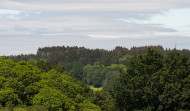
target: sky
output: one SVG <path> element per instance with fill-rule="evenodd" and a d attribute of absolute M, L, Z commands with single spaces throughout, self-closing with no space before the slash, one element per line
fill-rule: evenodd
<path fill-rule="evenodd" d="M 177 49 L 190 49 L 190 0 L 0 0 L 0 55 L 7 55 L 28 54 L 36 54 L 38 47 L 55 46 L 82 46 L 88 48 L 101 48 L 110 50 L 117 46 L 122 46 L 130 49 L 133 46 L 157 45 L 161 45 L 165 48 L 173 48 L 176 46 Z"/>

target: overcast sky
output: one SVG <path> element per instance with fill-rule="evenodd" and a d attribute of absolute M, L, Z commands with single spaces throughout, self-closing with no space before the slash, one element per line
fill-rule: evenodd
<path fill-rule="evenodd" d="M 177 49 L 190 49 L 190 0 L 0 0 L 0 55 L 30 54 L 31 53 L 35 54 L 39 47 L 52 46 L 83 46 L 89 48 L 97 48 L 112 49 L 116 46 L 121 46 L 129 48 L 133 46 L 158 45 L 161 45 L 165 48 L 174 48 L 176 43 Z"/>

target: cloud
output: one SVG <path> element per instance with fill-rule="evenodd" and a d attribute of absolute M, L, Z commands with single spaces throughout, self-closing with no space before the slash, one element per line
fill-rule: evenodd
<path fill-rule="evenodd" d="M 48 36 L 38 35 L 39 36 L 33 35 L 22 35 L 12 36 L 0 35 L 1 37 L 4 36 L 4 38 L 1 38 L 0 45 L 1 43 L 0 51 L 0 55 L 4 55 L 21 54 L 21 53 L 26 54 L 34 53 L 34 55 L 39 47 L 52 46 L 63 46 L 61 45 L 70 46 L 83 46 L 89 48 L 102 48 L 110 50 L 114 48 L 116 46 L 123 46 L 129 48 L 133 46 L 137 46 L 154 45 L 161 45 L 168 48 L 174 48 L 175 44 L 177 44 L 177 49 L 188 48 L 190 48 L 189 45 L 190 38 L 189 37 L 181 36 L 164 36 L 166 35 L 160 36 L 156 36 L 150 35 L 146 37 L 148 38 L 140 37 L 140 34 L 138 38 L 139 39 L 131 37 L 123 38 L 106 38 L 102 39 L 96 38 L 91 38 L 90 36 L 82 35 L 76 35 L 72 35 L 56 36 L 52 35 Z"/>
<path fill-rule="evenodd" d="M 92 10 L 105 11 L 115 11 L 113 10 L 122 11 L 140 11 L 140 12 L 145 11 L 168 10 L 166 9 L 176 8 L 187 7 L 187 5 L 185 5 L 190 3 L 190 1 L 184 0 L 139 0 L 116 0 L 118 1 L 112 0 L 90 0 L 92 1 L 86 0 L 72 0 L 69 2 L 66 0 L 34 0 L 30 1 L 18 0 L 5 0 L 1 2 L 0 7 L 5 8 L 19 10 L 47 11 L 60 11 L 79 10 L 85 10 L 83 11 L 89 10 L 94 11 Z"/>
<path fill-rule="evenodd" d="M 31 53 L 35 53 L 38 47 L 48 46 L 55 45 L 73 45 L 84 46 L 90 48 L 104 48 L 110 49 L 117 45 L 122 45 L 128 47 L 132 46 L 147 45 L 153 44 L 154 45 L 163 45 L 167 47 L 171 47 L 174 43 L 183 44 L 180 42 L 184 42 L 184 45 L 178 45 L 185 48 L 185 46 L 190 48 L 190 46 L 186 43 L 190 40 L 188 38 L 190 34 L 188 30 L 179 30 L 169 25 L 165 25 L 165 22 L 156 21 L 157 19 L 153 22 L 144 22 L 147 21 L 151 21 L 152 17 L 163 15 L 164 17 L 165 12 L 169 12 L 174 9 L 177 10 L 185 8 L 190 8 L 190 1 L 186 0 L 116 0 L 48 0 L 2 0 L 0 6 L 0 44 L 1 46 L 0 51 L 0 55 L 7 54 Z M 180 37 L 183 41 L 179 40 Z M 172 19 L 175 20 L 175 17 Z M 174 41 L 170 43 L 170 41 Z M 176 38 L 174 37 L 179 36 Z"/>

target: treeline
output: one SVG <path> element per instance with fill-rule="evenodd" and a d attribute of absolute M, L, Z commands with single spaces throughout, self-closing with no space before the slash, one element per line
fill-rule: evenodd
<path fill-rule="evenodd" d="M 31 58 L 36 59 L 46 59 L 50 64 L 55 65 L 63 65 L 63 64 L 72 62 L 76 61 L 81 63 L 85 65 L 88 64 L 93 64 L 94 62 L 98 62 L 102 64 L 102 65 L 109 66 L 112 64 L 118 64 L 119 60 L 119 58 L 124 56 L 127 55 L 133 55 L 146 53 L 147 49 L 149 48 L 153 48 L 159 51 L 163 54 L 166 54 L 170 49 L 163 50 L 165 49 L 161 46 L 152 46 L 136 47 L 132 47 L 130 50 L 124 47 L 118 46 L 114 49 L 113 50 L 95 49 L 89 49 L 82 47 L 78 47 L 76 46 L 72 47 L 66 46 L 68 47 L 62 46 L 55 46 L 53 47 L 49 47 L 39 48 L 36 55 L 32 54 L 28 55 L 23 55 L 23 54 L 16 56 L 8 56 L 16 61 L 18 61 L 22 60 L 26 61 Z M 190 56 L 190 51 L 184 49 L 180 51 L 186 53 Z"/>
<path fill-rule="evenodd" d="M 116 48 L 112 50 L 96 49 L 89 49 L 82 47 L 78 47 L 76 46 L 72 47 L 66 46 L 68 47 L 62 46 L 54 46 L 52 47 L 48 47 L 40 48 L 37 50 L 37 54 L 32 54 L 26 55 L 22 54 L 17 56 L 8 56 L 15 61 L 19 61 L 22 60 L 27 61 L 31 58 L 38 60 L 41 59 L 46 59 L 48 63 L 49 63 L 52 65 L 62 65 L 68 63 L 75 62 L 79 62 L 83 64 L 84 65 L 90 64 L 94 64 L 95 62 L 99 62 L 100 64 L 105 66 L 109 66 L 112 64 L 118 64 L 119 62 L 119 58 L 120 58 L 126 55 L 133 55 L 142 54 L 146 53 L 148 48 L 152 48 L 159 51 L 160 52 L 165 55 L 166 54 L 172 49 L 165 49 L 161 46 L 149 46 L 135 47 L 131 47 L 131 49 L 119 46 L 115 47 Z M 187 49 L 181 49 L 183 50 L 178 50 L 178 52 L 184 53 L 190 57 L 190 51 Z"/>
<path fill-rule="evenodd" d="M 152 46 L 136 47 L 132 47 L 130 50 L 124 47 L 118 46 L 114 49 L 113 50 L 95 49 L 89 49 L 82 47 L 56 46 L 58 47 L 49 47 L 39 48 L 36 55 L 25 55 L 13 56 L 8 56 L 16 62 L 22 60 L 28 61 L 30 63 L 37 66 L 40 69 L 45 71 L 49 71 L 50 70 L 57 65 L 62 66 L 64 71 L 68 72 L 70 76 L 71 76 L 77 79 L 95 87 L 102 87 L 103 91 L 108 92 L 114 85 L 121 72 L 126 69 L 126 65 L 127 67 L 130 62 L 130 58 L 134 55 L 137 55 L 146 53 L 149 48 L 151 48 L 157 50 L 162 54 L 165 55 L 169 52 L 170 52 L 170 49 L 165 49 L 161 46 Z M 177 52 L 185 54 L 189 56 L 190 58 L 190 51 L 186 49 L 181 50 L 177 50 L 175 49 Z"/>
<path fill-rule="evenodd" d="M 85 65 L 88 64 L 92 64 L 95 62 L 99 62 L 104 65 L 107 66 L 113 64 L 117 64 L 118 62 L 118 57 L 127 54 L 129 50 L 127 48 L 117 47 L 112 51 L 108 51 L 103 49 L 87 49 L 83 47 L 67 47 L 61 46 L 63 47 L 51 47 L 39 48 L 37 52 L 37 57 L 39 58 L 43 58 L 47 59 L 47 61 L 53 65 L 57 65 L 57 64 L 61 65 L 66 63 L 70 63 L 76 61 L 81 63 Z"/>

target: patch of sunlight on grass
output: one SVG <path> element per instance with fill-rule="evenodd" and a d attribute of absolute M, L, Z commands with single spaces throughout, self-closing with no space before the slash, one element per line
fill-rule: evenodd
<path fill-rule="evenodd" d="M 96 88 L 92 85 L 90 85 L 90 89 L 92 89 L 94 91 L 101 91 L 102 89 L 102 87 Z"/>

